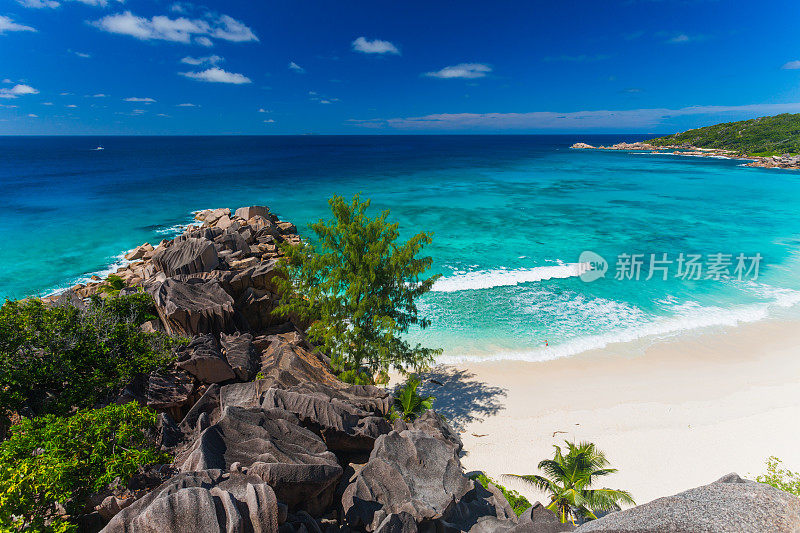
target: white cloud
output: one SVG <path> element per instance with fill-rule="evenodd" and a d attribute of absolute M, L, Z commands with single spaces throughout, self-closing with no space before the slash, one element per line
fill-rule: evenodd
<path fill-rule="evenodd" d="M 237 42 L 260 41 L 252 30 L 243 23 L 227 15 L 221 15 L 216 22 L 216 27 L 213 29 L 212 36 L 217 38 L 233 42 Z"/>
<path fill-rule="evenodd" d="M 6 78 L 2 80 L 2 83 L 6 84 L 10 84 L 13 83 L 11 79 Z"/>
<path fill-rule="evenodd" d="M 74 104 L 68 104 L 70 105 L 66 105 L 65 107 L 70 108 L 77 108 L 78 106 Z"/>
<path fill-rule="evenodd" d="M 210 46 L 214 44 L 209 37 L 235 42 L 259 41 L 251 29 L 241 22 L 226 15 L 209 16 L 207 20 L 201 19 L 191 19 L 184 17 L 172 18 L 162 15 L 149 18 L 136 16 L 130 10 L 125 12 L 107 16 L 89 23 L 102 30 L 112 33 L 131 36 L 141 40 L 161 40 L 188 44 L 193 41 L 204 46 Z"/>
<path fill-rule="evenodd" d="M 33 118 L 38 118 L 38 115 L 31 113 L 26 116 Z"/>
<path fill-rule="evenodd" d="M 79 57 L 84 58 L 90 58 L 91 56 L 90 54 L 81 52 L 73 51 L 74 54 Z"/>
<path fill-rule="evenodd" d="M 289 69 L 294 71 L 298 73 L 305 73 L 305 69 L 297 64 L 295 62 L 291 61 L 288 66 Z"/>
<path fill-rule="evenodd" d="M 51 102 L 43 102 L 42 105 L 49 106 L 55 105 Z"/>
<path fill-rule="evenodd" d="M 228 72 L 218 67 L 214 67 L 200 72 L 180 72 L 179 74 L 186 77 L 200 81 L 221 83 L 238 84 L 244 84 L 251 83 L 251 80 L 247 77 L 241 74 Z"/>
<path fill-rule="evenodd" d="M 425 73 L 424 76 L 446 79 L 460 78 L 465 79 L 469 79 L 485 77 L 488 73 L 492 71 L 491 67 L 485 64 L 475 63 L 463 63 L 452 66 L 448 66 L 438 71 Z"/>
<path fill-rule="evenodd" d="M 604 130 L 619 129 L 645 131 L 653 131 L 653 128 L 663 127 L 674 117 L 697 116 L 723 117 L 729 121 L 781 113 L 800 113 L 800 102 L 779 104 L 758 104 L 734 106 L 693 106 L 676 109 L 654 108 L 623 110 L 600 110 L 569 112 L 563 113 L 544 111 L 521 113 L 472 113 L 434 114 L 423 116 L 386 119 L 350 120 L 350 124 L 372 128 L 384 128 L 404 130 L 445 130 L 449 131 L 468 130 L 576 130 L 595 129 Z"/>
<path fill-rule="evenodd" d="M 103 93 L 100 93 L 92 95 L 93 98 L 103 98 L 108 96 L 108 95 Z"/>
<path fill-rule="evenodd" d="M 320 95 L 315 91 L 309 91 L 310 100 L 317 102 L 321 104 L 329 104 L 334 103 L 339 101 L 339 99 Z"/>
<path fill-rule="evenodd" d="M 166 118 L 170 117 L 170 115 L 162 113 L 160 113 L 155 116 L 164 117 L 168 117 Z"/>
<path fill-rule="evenodd" d="M 371 41 L 362 36 L 355 39 L 352 43 L 353 50 L 358 52 L 370 54 L 391 54 L 400 55 L 400 52 L 394 44 L 388 41 L 376 39 Z"/>
<path fill-rule="evenodd" d="M 37 9 L 48 8 L 54 9 L 61 6 L 60 2 L 53 0 L 17 0 L 18 3 L 24 7 Z M 108 0 L 71 0 L 72 1 L 76 1 L 86 5 L 97 7 L 107 7 L 109 3 Z M 125 0 L 116 0 L 120 3 L 124 3 Z M 64 0 L 69 2 L 70 0 Z"/>
<path fill-rule="evenodd" d="M 36 32 L 37 30 L 32 27 L 23 25 L 16 23 L 10 18 L 6 16 L 0 16 L 0 35 L 6 32 L 21 31 L 25 31 Z"/>
<path fill-rule="evenodd" d="M 686 43 L 692 40 L 688 35 L 684 34 L 679 34 L 670 38 L 667 42 L 671 43 L 676 44 Z"/>
<path fill-rule="evenodd" d="M 790 61 L 786 63 L 782 66 L 782 69 L 789 69 L 791 70 L 800 69 L 800 60 L 793 60 L 795 61 Z"/>
<path fill-rule="evenodd" d="M 129 102 L 135 102 L 152 103 L 156 102 L 156 100 L 152 98 L 146 97 L 129 97 L 124 99 L 124 101 Z"/>
<path fill-rule="evenodd" d="M 180 103 L 182 104 L 177 104 L 177 107 L 199 107 L 195 104 L 191 103 Z"/>
<path fill-rule="evenodd" d="M 260 113 L 267 113 L 272 112 L 263 108 L 261 108 L 257 111 Z"/>
<path fill-rule="evenodd" d="M 18 0 L 18 3 L 24 7 L 37 9 L 48 8 L 54 9 L 60 6 L 59 2 L 52 0 Z"/>
<path fill-rule="evenodd" d="M 0 98 L 9 99 L 24 95 L 38 94 L 40 92 L 32 87 L 28 85 L 24 84 L 17 84 L 9 89 L 5 88 L 0 88 Z"/>
<path fill-rule="evenodd" d="M 273 119 L 267 119 L 262 122 L 266 123 L 275 123 L 275 120 Z"/>
<path fill-rule="evenodd" d="M 188 56 L 181 59 L 180 62 L 185 64 L 194 65 L 194 66 L 206 64 L 215 65 L 225 60 L 223 58 L 217 55 L 210 55 L 212 56 L 198 57 L 194 57 Z"/>
<path fill-rule="evenodd" d="M 58 94 L 60 94 L 60 96 L 69 96 L 73 94 L 70 92 L 62 92 Z"/>

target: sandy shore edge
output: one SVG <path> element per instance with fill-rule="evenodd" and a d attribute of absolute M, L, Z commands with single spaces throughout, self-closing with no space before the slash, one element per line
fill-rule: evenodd
<path fill-rule="evenodd" d="M 552 445 L 568 440 L 593 440 L 620 472 L 606 478 L 606 486 L 630 490 L 639 504 L 708 483 L 733 470 L 743 476 L 762 473 L 766 456 L 777 455 L 791 468 L 800 469 L 800 327 L 800 322 L 769 320 L 736 327 L 699 331 L 667 340 L 648 339 L 612 345 L 575 356 L 541 362 L 502 361 L 439 366 L 429 375 L 443 385 L 427 383 L 427 390 L 438 398 L 434 406 L 461 430 L 466 452 L 462 460 L 466 470 L 481 470 L 534 501 L 547 498 L 521 482 L 501 477 L 506 473 L 537 473 L 538 461 L 552 454 Z"/>

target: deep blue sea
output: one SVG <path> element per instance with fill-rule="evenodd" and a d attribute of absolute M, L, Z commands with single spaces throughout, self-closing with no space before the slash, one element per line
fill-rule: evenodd
<path fill-rule="evenodd" d="M 795 313 L 800 297 L 800 215 L 800 173 L 742 167 L 742 161 L 652 154 L 569 150 L 574 141 L 603 144 L 644 139 L 645 135 L 575 136 L 364 136 L 220 137 L 0 137 L 0 296 L 12 298 L 46 294 L 103 271 L 119 261 L 123 252 L 145 241 L 156 243 L 193 219 L 190 212 L 204 208 L 264 204 L 305 231 L 306 223 L 328 215 L 327 199 L 334 194 L 349 196 L 357 192 L 373 200 L 375 211 L 389 209 L 406 237 L 421 230 L 434 232 L 434 271 L 444 276 L 421 302 L 421 309 L 433 322 L 432 328 L 410 334 L 416 340 L 446 349 L 442 360 L 501 358 L 537 360 L 572 354 L 617 341 L 675 334 L 707 326 L 726 325 Z M 583 251 L 599 253 L 609 267 L 604 277 L 588 283 L 578 277 Z M 761 254 L 758 279 L 726 279 L 724 269 L 734 278 L 740 252 L 751 268 L 754 254 Z M 701 279 L 678 278 L 677 257 L 700 255 Z M 652 253 L 673 263 L 657 263 L 668 271 L 666 282 L 660 269 L 647 281 Z M 640 279 L 614 279 L 617 269 L 631 277 L 638 259 L 642 261 Z M 712 275 L 710 254 L 732 254 L 715 262 L 720 276 Z"/>

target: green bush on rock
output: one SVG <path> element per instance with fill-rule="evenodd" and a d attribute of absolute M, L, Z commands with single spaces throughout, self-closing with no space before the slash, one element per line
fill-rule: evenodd
<path fill-rule="evenodd" d="M 12 428 L 10 437 L 0 444 L 0 531 L 72 531 L 76 526 L 61 517 L 60 506 L 69 516 L 81 512 L 89 495 L 101 490 L 118 477 L 124 484 L 141 465 L 168 462 L 170 458 L 157 450 L 147 432 L 156 422 L 156 413 L 135 403 L 112 405 L 99 409 L 80 411 L 69 418 L 50 415 L 24 419 Z"/>
<path fill-rule="evenodd" d="M 506 488 L 490 478 L 481 472 L 470 475 L 470 479 L 474 480 L 481 484 L 485 489 L 490 482 L 499 489 L 514 511 L 519 516 L 532 505 L 526 498 L 515 491 Z"/>
<path fill-rule="evenodd" d="M 135 374 L 150 372 L 170 362 L 170 349 L 180 341 L 160 333 L 144 333 L 139 326 L 152 317 L 154 310 L 150 296 L 143 293 L 107 299 L 93 298 L 85 311 L 70 305 L 47 306 L 40 300 L 7 301 L 0 309 L 0 416 L 11 411 L 26 415 L 49 414 L 66 414 L 72 409 L 92 406 L 126 384 Z"/>

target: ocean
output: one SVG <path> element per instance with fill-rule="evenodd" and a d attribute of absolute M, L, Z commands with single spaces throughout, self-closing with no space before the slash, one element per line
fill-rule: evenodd
<path fill-rule="evenodd" d="M 0 137 L 0 211 L 4 215 L 0 232 L 0 297 L 13 298 L 47 294 L 116 267 L 125 251 L 145 241 L 156 243 L 192 220 L 192 212 L 204 208 L 264 204 L 307 234 L 307 223 L 329 216 L 327 199 L 334 194 L 372 198 L 373 213 L 388 208 L 406 237 L 423 230 L 435 233 L 428 251 L 441 278 L 420 303 L 421 312 L 433 321 L 429 329 L 409 333 L 412 340 L 444 349 L 442 361 L 501 359 L 542 360 L 575 354 L 612 343 L 795 315 L 800 298 L 800 215 L 800 173 L 743 167 L 741 161 L 660 154 L 569 150 L 574 141 L 598 144 L 642 140 L 646 135 L 488 136 L 62 137 Z M 590 259 L 596 272 L 606 268 L 605 276 L 590 282 L 579 276 Z"/>

